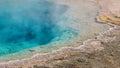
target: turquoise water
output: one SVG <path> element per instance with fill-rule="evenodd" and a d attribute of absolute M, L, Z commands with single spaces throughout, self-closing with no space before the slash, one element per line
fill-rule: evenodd
<path fill-rule="evenodd" d="M 57 37 L 61 36 L 62 33 L 66 31 L 60 27 L 59 26 L 59 22 L 68 8 L 66 5 L 62 5 L 56 4 L 43 0 L 9 0 L 1 0 L 0 3 L 0 56 L 1 56 L 18 52 L 25 49 L 34 47 L 46 44 L 49 44 L 51 42 L 58 41 L 61 39 L 52 40 L 55 39 Z"/>

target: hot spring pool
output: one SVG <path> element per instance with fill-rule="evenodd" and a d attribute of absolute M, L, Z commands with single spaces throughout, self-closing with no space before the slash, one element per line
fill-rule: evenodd
<path fill-rule="evenodd" d="M 59 26 L 59 22 L 68 8 L 66 5 L 62 5 L 56 4 L 43 0 L 10 0 L 1 0 L 0 3 L 0 56 L 17 52 L 22 51 L 22 50 L 38 46 L 46 44 L 49 44 L 51 42 L 58 41 L 61 39 L 52 40 L 59 36 L 64 32 L 66 32 L 65 29 L 64 29 Z"/>
<path fill-rule="evenodd" d="M 43 53 L 51 51 L 57 49 L 61 47 L 68 46 L 76 46 L 76 43 L 79 44 L 77 42 L 81 42 L 81 40 L 85 40 L 89 38 L 91 38 L 97 34 L 105 30 L 108 25 L 100 24 L 95 21 L 95 18 L 98 12 L 99 8 L 93 3 L 87 0 L 78 0 L 73 2 L 65 0 L 1 0 L 0 3 L 0 62 L 1 62 L 23 58 L 29 57 L 37 53 Z M 74 41 L 78 40 L 75 43 Z"/>

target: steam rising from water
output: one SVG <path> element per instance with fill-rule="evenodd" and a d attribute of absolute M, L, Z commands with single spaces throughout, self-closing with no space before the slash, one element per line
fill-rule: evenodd
<path fill-rule="evenodd" d="M 62 28 L 59 27 L 59 21 L 63 18 L 63 14 L 64 14 L 68 7 L 64 5 L 60 5 L 49 2 L 42 0 L 1 0 L 0 3 L 0 55 L 2 55 L 12 53 L 28 48 L 34 47 L 39 45 L 48 44 L 50 42 L 54 42 L 50 40 L 52 40 L 56 37 L 60 36 L 63 33 Z"/>

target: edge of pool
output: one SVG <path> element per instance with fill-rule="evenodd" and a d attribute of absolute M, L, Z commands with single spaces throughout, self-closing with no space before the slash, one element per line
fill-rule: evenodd
<path fill-rule="evenodd" d="M 36 54 L 30 58 L 21 59 L 20 61 L 20 59 L 16 60 L 8 61 L 9 62 L 4 62 L 0 63 L 0 68 L 7 68 L 5 67 L 11 68 L 12 66 L 12 68 L 21 66 L 25 66 L 25 67 L 29 65 L 29 66 L 33 64 L 39 63 L 39 64 L 52 59 L 56 57 L 62 56 L 67 54 L 71 52 L 71 51 L 78 52 L 83 52 L 90 53 L 103 50 L 104 49 L 101 44 L 103 44 L 100 42 L 109 42 L 113 40 L 114 39 L 116 39 L 112 37 L 112 38 L 105 37 L 107 36 L 104 34 L 111 33 L 117 33 L 116 30 L 118 30 L 119 32 L 120 28 L 120 27 L 116 25 L 111 24 L 109 25 L 112 25 L 111 28 L 108 29 L 108 30 L 101 33 L 95 38 L 97 39 L 89 39 L 83 42 L 83 45 L 81 45 L 77 47 L 63 47 L 57 50 L 55 50 L 51 52 L 40 54 Z"/>

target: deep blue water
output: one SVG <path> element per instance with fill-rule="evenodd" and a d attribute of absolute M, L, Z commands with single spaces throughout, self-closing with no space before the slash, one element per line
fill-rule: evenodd
<path fill-rule="evenodd" d="M 25 49 L 33 47 L 40 45 L 42 45 L 50 43 L 52 39 L 56 38 L 55 37 L 60 35 L 61 31 L 61 29 L 58 24 L 61 19 L 62 16 L 67 9 L 68 7 L 64 5 L 60 5 L 45 1 L 46 0 L 1 0 L 0 3 L 0 56 L 17 52 L 22 50 Z"/>

